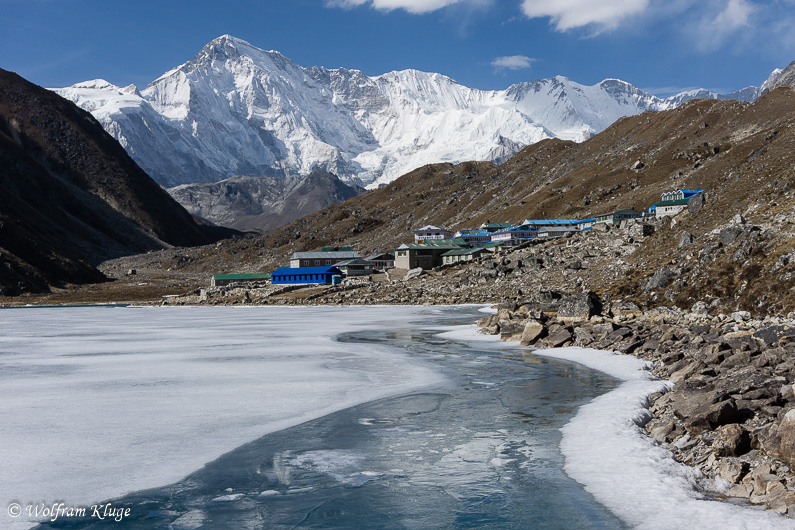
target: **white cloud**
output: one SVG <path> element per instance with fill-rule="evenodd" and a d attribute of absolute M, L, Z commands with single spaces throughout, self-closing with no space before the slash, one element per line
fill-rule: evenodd
<path fill-rule="evenodd" d="M 535 59 L 521 55 L 515 55 L 513 56 L 507 56 L 495 58 L 491 63 L 492 66 L 498 69 L 504 69 L 517 70 L 530 68 Z"/>
<path fill-rule="evenodd" d="M 455 4 L 466 3 L 482 4 L 483 0 L 326 0 L 326 5 L 330 7 L 338 7 L 351 8 L 360 6 L 366 4 L 371 4 L 373 8 L 386 11 L 390 11 L 398 9 L 402 9 L 410 13 L 418 14 L 427 13 Z"/>
<path fill-rule="evenodd" d="M 555 30 L 562 32 L 572 29 L 588 26 L 594 26 L 598 32 L 615 29 L 628 18 L 641 13 L 648 7 L 649 0 L 557 0 L 553 1 L 545 0 L 522 0 L 522 12 L 530 18 L 550 17 Z"/>
<path fill-rule="evenodd" d="M 759 28 L 755 23 L 755 18 L 760 12 L 760 7 L 751 0 L 714 0 L 696 4 L 693 9 L 692 21 L 682 26 L 699 51 L 708 53 L 717 51 L 728 44 L 735 46 L 746 46 L 761 37 Z"/>

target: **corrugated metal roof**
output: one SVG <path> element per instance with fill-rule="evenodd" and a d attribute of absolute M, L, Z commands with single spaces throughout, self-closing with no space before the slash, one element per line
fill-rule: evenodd
<path fill-rule="evenodd" d="M 217 280 L 253 280 L 260 279 L 265 280 L 270 279 L 271 275 L 269 274 L 262 274 L 257 273 L 253 274 L 219 274 L 213 275 L 213 278 Z"/>
<path fill-rule="evenodd" d="M 369 261 L 385 261 L 394 260 L 395 258 L 394 253 L 380 253 L 378 254 L 374 254 L 363 259 Z"/>
<path fill-rule="evenodd" d="M 366 260 L 362 259 L 352 259 L 337 263 L 334 267 L 345 267 L 351 265 L 372 265 L 372 263 Z"/>
<path fill-rule="evenodd" d="M 503 234 L 515 232 L 521 232 L 536 231 L 537 229 L 536 227 L 528 224 L 529 225 L 522 225 L 514 226 L 502 229 L 493 233 L 495 234 Z"/>
<path fill-rule="evenodd" d="M 662 201 L 656 203 L 652 206 L 655 208 L 659 206 L 666 206 L 683 205 L 687 205 L 689 199 L 685 198 L 685 199 Z"/>
<path fill-rule="evenodd" d="M 538 220 L 526 219 L 521 225 L 540 226 L 570 225 L 577 224 L 581 221 L 573 219 L 544 219 Z"/>
<path fill-rule="evenodd" d="M 442 254 L 442 256 L 468 255 L 487 251 L 483 248 L 476 248 L 474 249 L 459 249 L 451 250 Z"/>
<path fill-rule="evenodd" d="M 397 250 L 434 250 L 457 249 L 462 248 L 458 245 L 452 244 L 438 244 L 430 245 L 411 243 L 403 243 Z"/>
<path fill-rule="evenodd" d="M 287 275 L 292 276 L 296 275 L 319 274 L 324 274 L 328 273 L 335 274 L 343 274 L 337 267 L 331 266 L 327 266 L 325 267 L 308 267 L 286 268 L 280 268 L 271 273 L 271 276 L 283 276 Z"/>
<path fill-rule="evenodd" d="M 552 232 L 565 232 L 578 231 L 579 229 L 575 227 L 555 226 L 557 227 L 551 227 L 543 228 L 539 229 L 539 233 Z"/>
<path fill-rule="evenodd" d="M 296 252 L 291 256 L 290 260 L 301 259 L 352 259 L 362 257 L 355 251 L 334 251 L 330 252 Z"/>
<path fill-rule="evenodd" d="M 449 230 L 440 227 L 435 225 L 427 225 L 425 226 L 420 228 L 413 231 L 413 232 L 426 231 L 432 230 L 435 231 L 444 231 L 449 232 Z"/>

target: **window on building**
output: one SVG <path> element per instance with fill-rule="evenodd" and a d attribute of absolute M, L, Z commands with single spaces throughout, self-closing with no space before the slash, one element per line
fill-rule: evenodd
<path fill-rule="evenodd" d="M 321 264 L 321 260 L 315 260 L 314 265 L 316 266 L 320 266 Z"/>

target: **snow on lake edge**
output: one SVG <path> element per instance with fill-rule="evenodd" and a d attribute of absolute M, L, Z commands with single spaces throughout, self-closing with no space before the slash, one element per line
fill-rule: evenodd
<path fill-rule="evenodd" d="M 566 461 L 564 470 L 600 502 L 632 527 L 650 529 L 690 528 L 731 530 L 736 529 L 795 529 L 795 521 L 758 507 L 744 506 L 709 499 L 703 488 L 705 482 L 700 471 L 675 461 L 671 452 L 647 435 L 642 426 L 649 420 L 648 396 L 669 387 L 671 383 L 657 379 L 650 373 L 651 363 L 632 356 L 606 351 L 574 347 L 527 350 L 534 355 L 570 361 L 607 374 L 623 382 L 617 388 L 598 397 L 580 408 L 572 419 L 562 429 L 561 451 Z M 467 325 L 437 335 L 451 340 L 496 342 L 499 337 L 479 334 L 475 325 Z M 503 348 L 518 348 L 518 343 L 497 343 Z"/>

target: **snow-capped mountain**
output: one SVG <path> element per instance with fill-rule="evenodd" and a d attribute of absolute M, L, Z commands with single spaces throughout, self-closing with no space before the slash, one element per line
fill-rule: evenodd
<path fill-rule="evenodd" d="M 119 88 L 100 79 L 54 90 L 92 113 L 154 179 L 165 186 L 194 182 L 215 182 L 234 175 L 269 176 L 308 175 L 316 166 L 337 175 L 343 180 L 373 187 L 428 163 L 473 160 L 504 160 L 524 146 L 551 137 L 582 141 L 604 129 L 620 117 L 650 110 L 665 110 L 699 95 L 681 95 L 665 100 L 646 93 L 621 80 L 609 79 L 588 87 L 560 76 L 511 86 L 505 91 L 484 91 L 466 87 L 441 74 L 407 70 L 369 77 L 356 70 L 301 67 L 277 52 L 262 50 L 227 34 L 210 42 L 190 61 L 164 74 L 140 92 L 133 86 Z"/>

